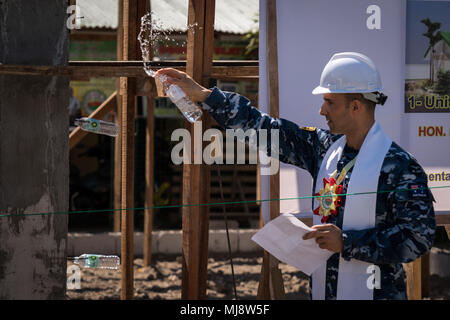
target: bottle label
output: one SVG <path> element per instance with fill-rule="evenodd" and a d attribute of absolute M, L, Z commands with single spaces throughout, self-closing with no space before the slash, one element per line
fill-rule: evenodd
<path fill-rule="evenodd" d="M 97 268 L 99 263 L 99 260 L 97 255 L 87 255 L 87 256 L 85 260 L 85 267 L 90 268 Z"/>
<path fill-rule="evenodd" d="M 100 121 L 96 119 L 89 119 L 89 123 L 90 131 L 96 132 L 97 131 L 100 129 Z"/>
<path fill-rule="evenodd" d="M 175 104 L 177 102 L 186 96 L 186 95 L 180 87 L 172 84 L 167 92 L 167 94 L 172 100 Z"/>

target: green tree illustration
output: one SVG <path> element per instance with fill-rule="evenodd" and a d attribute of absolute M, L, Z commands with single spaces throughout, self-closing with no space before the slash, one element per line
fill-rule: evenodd
<path fill-rule="evenodd" d="M 441 28 L 441 23 L 439 22 L 433 22 L 428 18 L 421 20 L 421 23 L 425 24 L 427 28 L 427 33 L 426 31 L 423 35 L 429 39 L 429 45 L 424 56 L 425 58 L 430 51 L 431 49 L 430 60 L 430 84 L 433 84 L 434 74 L 434 55 L 435 51 L 434 47 L 442 38 L 441 34 L 439 32 L 440 26 Z"/>

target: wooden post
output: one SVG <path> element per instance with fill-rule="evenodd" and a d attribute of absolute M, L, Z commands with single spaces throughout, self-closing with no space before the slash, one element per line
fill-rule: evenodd
<path fill-rule="evenodd" d="M 422 300 L 421 272 L 421 268 L 422 264 L 421 257 L 409 263 L 404 265 L 406 273 L 407 291 L 408 300 Z"/>
<path fill-rule="evenodd" d="M 146 150 L 145 179 L 146 183 L 145 196 L 145 208 L 149 208 L 153 206 L 154 194 L 154 117 L 154 97 L 150 95 L 147 99 L 147 117 L 146 140 Z M 144 216 L 144 229 L 143 262 L 144 266 L 148 266 L 151 264 L 152 248 L 152 236 L 154 216 L 154 209 L 145 209 Z"/>
<path fill-rule="evenodd" d="M 147 115 L 146 138 L 145 174 L 145 208 L 149 208 L 153 206 L 154 198 L 154 124 L 154 95 L 147 96 Z M 143 255 L 143 266 L 150 266 L 152 253 L 152 236 L 155 209 L 145 209 L 144 214 L 144 232 Z M 148 7 L 148 11 L 151 12 L 151 4 L 149 1 Z M 152 60 L 152 52 L 150 51 L 148 59 Z M 142 60 L 144 58 L 141 53 Z"/>
<path fill-rule="evenodd" d="M 267 59 L 268 83 L 270 114 L 273 117 L 279 117 L 279 98 L 278 75 L 277 35 L 276 0 L 267 0 Z M 262 269 L 261 274 L 258 292 L 258 299 L 285 299 L 285 295 L 283 282 L 281 272 L 278 266 L 278 260 L 266 252 L 264 252 Z M 279 172 L 269 177 L 269 199 L 280 199 L 280 177 Z M 274 219 L 279 216 L 280 210 L 280 205 L 279 201 L 270 201 L 269 209 L 270 213 L 270 220 Z"/>
<path fill-rule="evenodd" d="M 429 297 L 430 293 L 430 281 L 429 283 L 430 277 L 430 254 L 428 251 L 428 253 L 421 257 L 421 285 L 422 297 Z"/>
<path fill-rule="evenodd" d="M 115 211 L 113 217 L 113 228 L 114 232 L 121 232 L 121 211 L 118 209 L 121 209 L 121 144 L 122 134 L 114 140 L 114 207 Z M 115 0 L 118 1 L 118 16 L 117 39 L 117 60 L 119 61 L 123 60 L 123 0 Z M 122 100 L 122 96 L 120 95 L 120 78 L 117 78 L 117 90 L 119 93 L 117 96 L 117 107 L 115 111 L 115 123 L 121 126 Z"/>
<path fill-rule="evenodd" d="M 447 237 L 450 238 L 450 224 L 448 224 L 444 226 L 447 234 Z"/>
<path fill-rule="evenodd" d="M 121 270 L 122 274 L 121 281 L 121 299 L 126 300 L 133 299 L 134 293 L 133 274 L 133 255 L 134 211 L 125 209 L 134 208 L 134 127 L 135 105 L 135 83 L 134 78 L 121 78 L 122 112 L 122 117 L 121 134 L 122 138 L 121 145 L 122 148 L 121 161 L 122 166 L 121 171 L 122 182 L 121 205 L 121 223 L 122 221 L 121 229 L 122 233 L 121 240 Z M 132 60 L 136 55 L 136 50 L 135 46 L 136 38 L 136 24 L 137 10 L 136 6 L 132 5 L 129 0 L 124 0 L 123 5 L 123 60 Z"/>
<path fill-rule="evenodd" d="M 121 225 L 122 234 L 121 241 L 122 283 L 121 299 L 132 299 L 134 295 L 133 270 L 134 211 L 129 209 L 134 208 L 134 138 L 136 95 L 136 78 L 121 78 L 122 108 L 122 125 L 121 129 L 122 139 L 122 170 L 121 174 L 122 178 L 122 191 L 121 202 L 122 214 Z M 123 0 L 123 60 L 135 60 L 140 58 L 137 37 L 141 18 L 146 12 L 147 8 L 147 0 L 142 0 L 135 1 Z"/>
<path fill-rule="evenodd" d="M 208 248 L 209 210 L 208 206 L 182 207 L 183 219 L 182 226 L 183 230 L 182 249 L 182 299 L 204 299 L 206 295 L 206 283 Z M 211 71 L 212 65 L 213 31 L 215 6 L 215 0 L 189 0 L 188 19 L 188 25 L 198 24 L 193 28 L 189 28 L 188 33 L 187 62 L 187 73 L 198 82 L 207 85 L 206 81 Z M 182 196 L 184 205 L 204 203 L 209 202 L 210 174 L 208 166 L 204 164 L 183 164 L 183 192 Z M 192 142 L 196 139 L 194 134 L 202 134 L 210 125 L 210 118 L 205 112 L 201 119 L 202 131 L 194 133 L 194 126 L 185 120 L 185 127 L 191 132 Z M 195 152 L 203 152 L 195 149 L 192 145 L 191 150 L 191 161 L 193 162 Z"/>

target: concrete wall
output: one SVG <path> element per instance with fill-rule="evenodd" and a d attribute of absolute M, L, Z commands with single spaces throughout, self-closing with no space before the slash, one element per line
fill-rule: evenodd
<path fill-rule="evenodd" d="M 0 299 L 61 299 L 65 297 L 66 275 L 67 215 L 43 215 L 23 217 L 19 214 L 42 212 L 63 212 L 68 210 L 68 178 L 69 174 L 68 161 L 68 79 L 59 77 L 21 76 L 0 75 L 0 213 L 13 214 L 8 217 L 0 217 Z M 0 63 L 7 64 L 34 65 L 66 65 L 68 60 L 68 31 L 66 27 L 66 13 L 67 1 L 55 0 L 1 0 L 0 5 Z"/>
<path fill-rule="evenodd" d="M 68 256 L 78 256 L 85 253 L 98 254 L 116 255 L 120 256 L 121 250 L 121 233 L 69 233 L 68 238 Z M 152 233 L 152 254 L 181 254 L 182 230 L 159 230 Z M 250 239 L 259 229 L 229 229 L 230 244 L 232 252 L 237 254 L 241 253 L 258 252 L 262 252 L 262 248 Z M 208 252 L 213 253 L 228 253 L 228 243 L 226 234 L 226 230 L 209 230 Z M 143 253 L 143 248 L 144 234 L 141 232 L 134 232 L 134 253 L 135 257 L 142 257 Z"/>

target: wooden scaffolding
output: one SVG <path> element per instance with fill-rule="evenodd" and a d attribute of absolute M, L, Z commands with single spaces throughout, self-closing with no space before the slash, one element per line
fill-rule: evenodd
<path fill-rule="evenodd" d="M 146 208 L 153 207 L 153 140 L 154 119 L 153 108 L 153 99 L 159 94 L 154 80 L 146 75 L 142 67 L 142 59 L 137 38 L 139 31 L 141 17 L 150 11 L 149 0 L 119 0 L 118 55 L 118 61 L 114 62 L 69 62 L 68 66 L 32 66 L 0 65 L 0 73 L 5 74 L 46 76 L 51 75 L 66 76 L 73 80 L 87 80 L 91 77 L 119 77 L 117 90 L 90 115 L 91 118 L 101 118 L 110 112 L 114 112 L 116 121 L 121 125 L 121 135 L 115 141 L 115 207 L 122 209 L 115 214 L 115 230 L 122 233 L 121 244 L 122 276 L 121 289 L 121 299 L 132 299 L 134 294 L 133 277 L 133 236 L 134 230 L 133 217 L 134 197 L 134 132 L 136 96 L 145 96 L 148 101 L 148 109 L 146 143 Z M 172 67 L 186 71 L 194 80 L 207 87 L 210 78 L 229 80 L 257 80 L 259 75 L 258 63 L 250 61 L 212 61 L 214 33 L 215 0 L 189 0 L 188 13 L 188 25 L 197 25 L 196 30 L 188 29 L 187 52 L 187 61 L 164 61 L 152 64 L 155 68 Z M 209 221 L 209 206 L 182 206 L 182 299 L 206 299 Z M 270 114 L 275 117 L 279 116 L 278 95 L 278 70 L 276 16 L 276 0 L 267 0 L 267 38 L 268 82 Z M 183 164 L 182 205 L 208 203 L 210 191 L 210 170 L 207 164 Z M 285 295 L 282 277 L 277 260 L 268 253 L 264 252 L 258 295 L 258 299 L 284 299 Z M 408 269 L 408 294 L 411 299 L 421 299 L 422 293 L 427 294 L 428 286 L 429 258 L 426 256 L 409 264 Z M 149 208 L 145 211 L 144 232 L 144 264 L 148 266 L 151 260 L 151 239 L 153 224 L 153 213 Z M 279 173 L 270 177 L 270 199 L 280 199 L 280 178 Z M 69 135 L 70 150 L 74 147 L 87 133 L 77 128 Z M 277 217 L 280 209 L 279 201 L 270 201 L 270 219 Z M 202 133 L 211 127 L 212 119 L 205 113 L 202 120 Z M 449 224 L 450 220 L 448 216 L 437 216 L 438 224 Z M 194 140 L 194 126 L 185 120 L 185 128 L 189 130 Z M 306 224 L 312 225 L 312 219 L 305 219 Z M 193 160 L 194 146 L 191 147 L 191 157 Z"/>

